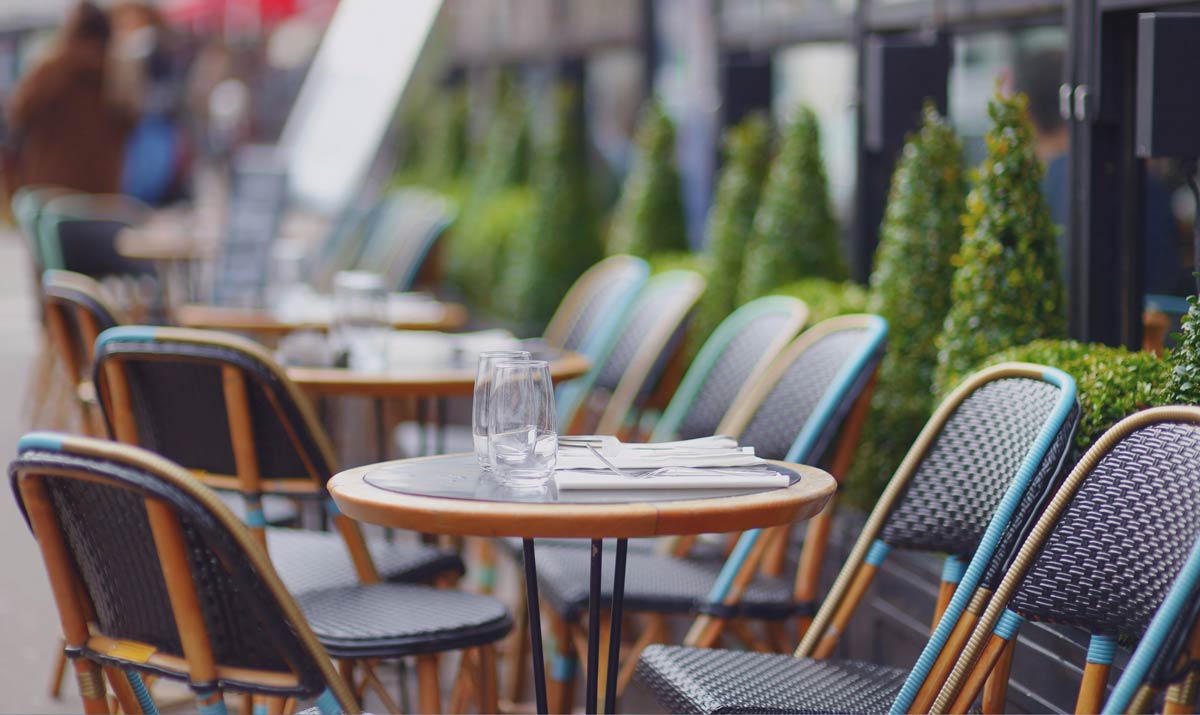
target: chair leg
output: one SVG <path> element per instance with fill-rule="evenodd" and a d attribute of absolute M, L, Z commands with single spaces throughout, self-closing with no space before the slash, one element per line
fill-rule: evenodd
<path fill-rule="evenodd" d="M 517 601 L 513 605 L 511 611 L 513 615 L 514 625 L 506 647 L 505 659 L 507 664 L 506 671 L 505 698 L 511 706 L 522 701 L 525 682 L 529 674 L 530 654 L 530 644 L 528 628 L 528 619 L 524 589 L 518 589 Z"/>
<path fill-rule="evenodd" d="M 420 710 L 424 713 L 438 713 L 443 712 L 441 708 L 438 669 L 438 659 L 436 654 L 417 655 L 418 697 Z"/>
<path fill-rule="evenodd" d="M 86 715 L 107 715 L 110 711 L 106 695 L 102 671 L 97 664 L 82 657 L 73 659 L 73 664 L 81 698 L 83 702 L 83 708 Z"/>
<path fill-rule="evenodd" d="M 1007 693 L 1016 640 L 1008 642 L 997 663 L 985 683 L 982 698 L 982 713 L 989 715 L 996 715 L 1005 711 Z"/>
<path fill-rule="evenodd" d="M 65 642 L 60 638 L 52 670 L 49 686 L 49 693 L 50 697 L 57 700 L 61 697 L 62 686 L 65 675 L 67 660 L 65 650 Z"/>
<path fill-rule="evenodd" d="M 573 627 L 551 609 L 543 609 L 543 623 L 548 623 L 554 638 L 554 650 L 547 680 L 548 686 L 548 705 L 552 712 L 569 713 L 573 705 L 579 660 L 578 651 L 574 642 Z"/>
<path fill-rule="evenodd" d="M 115 666 L 104 666 L 103 671 L 114 694 L 122 712 L 126 715 L 132 715 L 143 712 L 141 705 L 123 671 Z"/>
<path fill-rule="evenodd" d="M 385 712 L 400 712 L 401 710 L 388 693 L 386 688 L 380 680 L 374 670 L 372 662 L 363 660 L 359 663 L 364 675 L 362 694 L 359 699 L 361 705 L 365 700 L 367 686 L 375 691 L 380 698 L 384 706 Z"/>
<path fill-rule="evenodd" d="M 482 646 L 478 649 L 479 687 L 479 713 L 499 713 L 495 649 L 492 644 Z"/>
<path fill-rule="evenodd" d="M 617 690 L 618 695 L 622 695 L 635 674 L 636 666 L 642 652 L 650 645 L 666 642 L 668 631 L 666 618 L 661 614 L 649 614 L 646 627 L 627 653 L 618 675 Z"/>

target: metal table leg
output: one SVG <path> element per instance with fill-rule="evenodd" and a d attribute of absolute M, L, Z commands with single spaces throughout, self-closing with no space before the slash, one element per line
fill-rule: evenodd
<path fill-rule="evenodd" d="M 592 539 L 591 544 L 591 557 L 587 656 L 585 712 L 591 714 L 597 713 L 598 695 L 598 683 L 600 610 L 603 545 L 603 539 Z"/>
<path fill-rule="evenodd" d="M 620 642 L 627 553 L 627 539 L 621 538 L 617 540 L 613 580 L 610 632 L 607 678 L 605 693 L 605 714 L 612 715 L 615 711 L 617 692 L 617 684 L 620 666 L 619 662 Z"/>
<path fill-rule="evenodd" d="M 548 704 L 540 619 L 540 612 L 534 544 L 533 539 L 523 539 L 524 567 L 529 629 L 530 633 L 537 712 L 541 715 L 548 713 Z"/>

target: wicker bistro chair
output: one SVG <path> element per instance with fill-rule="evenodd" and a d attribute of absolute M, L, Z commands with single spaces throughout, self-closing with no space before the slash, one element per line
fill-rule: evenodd
<path fill-rule="evenodd" d="M 651 442 L 696 438 L 717 434 L 722 420 L 748 386 L 796 336 L 808 318 L 808 306 L 798 299 L 781 296 L 769 296 L 749 302 L 735 311 L 723 321 L 705 343 L 695 357 L 651 434 Z"/>
<path fill-rule="evenodd" d="M 986 600 L 991 577 L 1050 494 L 1070 446 L 1079 415 L 1073 379 L 1055 369 L 1012 362 L 975 373 L 943 402 L 921 433 L 878 502 L 856 544 L 794 656 L 673 647 L 647 648 L 637 672 L 669 710 L 680 712 L 879 712 L 899 706 L 926 680 L 943 650 L 957 655 L 963 640 L 946 642 L 968 601 Z M 880 564 L 893 548 L 947 553 L 933 637 L 912 672 L 866 663 L 828 659 Z"/>
<path fill-rule="evenodd" d="M 658 383 L 675 351 L 682 343 L 686 321 L 704 289 L 704 279 L 694 271 L 666 271 L 653 277 L 646 283 L 631 306 L 615 341 L 593 362 L 593 367 L 585 376 L 560 388 L 558 403 L 564 410 L 558 413 L 560 428 L 569 433 L 618 434 Z"/>
<path fill-rule="evenodd" d="M 567 292 L 544 330 L 543 340 L 552 347 L 583 353 L 594 363 L 610 349 L 631 305 L 649 276 L 649 266 L 643 259 L 627 255 L 617 255 L 602 260 L 583 273 Z"/>
<path fill-rule="evenodd" d="M 869 385 L 884 348 L 886 322 L 874 315 L 836 317 L 813 327 L 785 349 L 731 409 L 719 427 L 719 433 L 737 435 L 765 458 L 814 463 L 837 441 L 842 459 L 833 460 L 832 474 L 844 473 L 844 459 L 857 439 L 858 425 L 869 398 Z M 630 681 L 640 650 L 667 637 L 666 615 L 702 613 L 687 636 L 689 644 L 712 646 L 732 619 L 764 620 L 776 624 L 805 611 L 814 594 L 808 585 L 799 590 L 781 576 L 788 530 L 776 529 L 764 533 L 757 530 L 740 534 L 729 558 L 689 558 L 690 542 L 679 542 L 672 553 L 654 553 L 644 549 L 629 549 L 623 612 L 646 614 L 651 621 L 630 650 L 618 682 L 621 689 Z M 582 628 L 588 602 L 588 557 L 580 548 L 550 545 L 538 551 L 539 590 L 558 650 L 552 674 L 563 708 L 571 702 Z M 811 525 L 805 548 L 818 556 L 806 556 L 806 578 L 815 575 L 824 540 Z M 778 646 L 779 628 L 770 627 L 770 637 Z M 604 584 L 602 598 L 608 598 L 611 584 Z M 616 555 L 605 553 L 606 564 Z M 738 623 L 737 634 L 747 635 Z M 764 573 L 754 578 L 761 564 Z"/>
<path fill-rule="evenodd" d="M 69 271 L 49 270 L 42 275 L 42 289 L 45 319 L 50 335 L 51 344 L 65 368 L 70 384 L 70 392 L 77 409 L 83 433 L 95 437 L 107 436 L 102 414 L 98 410 L 92 383 L 92 349 L 96 338 L 103 331 L 120 323 L 115 309 L 110 306 L 99 283 L 87 276 Z"/>
<path fill-rule="evenodd" d="M 238 520 L 208 490 L 184 470 L 149 452 L 107 441 L 34 432 L 20 440 L 18 459 L 9 467 L 14 494 L 41 548 L 86 713 L 109 713 L 104 681 L 106 675 L 124 712 L 156 712 L 141 674 L 184 679 L 193 687 L 201 713 L 224 713 L 223 688 L 273 697 L 316 698 L 322 713 L 360 712 L 356 700 L 327 657 L 297 605 L 279 581 L 264 552 Z"/>
<path fill-rule="evenodd" d="M 125 227 L 139 223 L 148 216 L 150 209 L 133 198 L 119 195 L 68 194 L 54 197 L 44 205 L 38 217 L 37 231 L 41 256 L 45 268 L 71 270 L 94 277 L 117 275 L 153 276 L 154 270 L 150 264 L 125 258 L 116 253 L 115 236 Z"/>
<path fill-rule="evenodd" d="M 411 290 L 426 259 L 434 245 L 454 220 L 455 212 L 449 201 L 434 192 L 414 188 L 393 191 L 382 200 L 380 209 L 365 238 L 357 264 L 357 268 L 383 273 L 388 289 L 396 291 Z"/>
<path fill-rule="evenodd" d="M 354 659 L 407 655 L 414 646 L 411 631 L 438 609 L 437 603 L 394 608 L 387 590 L 359 588 L 358 583 L 448 581 L 464 571 L 458 554 L 428 546 L 365 540 L 357 523 L 340 514 L 325 490 L 325 482 L 336 470 L 332 448 L 303 397 L 259 345 L 244 339 L 217 332 L 129 326 L 102 332 L 96 347 L 96 385 L 109 423 L 117 440 L 141 445 L 177 461 L 212 486 L 239 489 L 250 506 L 247 522 L 253 534 L 265 543 L 283 582 L 301 598 L 325 646 L 335 657 Z M 289 529 L 267 529 L 254 506 L 265 493 L 320 499 L 339 534 Z M 480 621 L 481 637 L 497 638 L 507 633 L 512 623 L 505 612 L 501 621 L 493 608 L 491 620 Z M 364 677 L 386 698 L 368 663 Z M 474 615 L 452 611 L 466 623 L 474 623 Z M 441 591 L 449 604 L 457 597 L 453 591 Z"/>
<path fill-rule="evenodd" d="M 1168 407 L 1147 410 L 1124 419 L 1103 435 L 1075 466 L 1022 543 L 932 706 L 931 712 L 965 711 L 975 700 L 988 678 L 1001 694 L 993 703 L 1002 704 L 1003 685 L 1007 679 L 1007 658 L 1020 625 L 1027 619 L 1075 627 L 1091 634 L 1075 712 L 1098 712 L 1102 705 L 1117 644 L 1138 642 L 1155 619 L 1160 625 L 1141 646 L 1107 711 L 1142 710 L 1151 704 L 1154 688 L 1139 684 L 1145 663 L 1161 647 L 1161 624 L 1181 618 L 1183 599 L 1170 592 L 1177 579 L 1184 594 L 1196 582 L 1196 545 L 1200 530 L 1200 510 L 1193 508 L 1200 498 L 1200 408 Z M 1169 703 L 1169 712 L 1182 709 Z"/>

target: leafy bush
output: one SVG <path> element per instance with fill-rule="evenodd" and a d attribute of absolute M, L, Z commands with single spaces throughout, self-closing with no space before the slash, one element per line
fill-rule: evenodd
<path fill-rule="evenodd" d="M 495 310 L 497 290 L 503 279 L 504 258 L 512 248 L 514 240 L 535 217 L 537 200 L 533 191 L 527 186 L 513 186 L 501 189 L 487 197 L 474 200 L 470 211 L 464 213 L 454 227 L 446 261 L 447 276 L 473 305 Z"/>
<path fill-rule="evenodd" d="M 693 354 L 724 319 L 739 306 L 738 291 L 747 239 L 751 233 L 764 179 L 770 162 L 771 128 L 765 116 L 754 114 L 727 131 L 724 139 L 725 163 L 719 178 L 707 223 L 708 238 L 706 279 L 707 287 L 697 307 L 690 334 L 690 346 Z"/>
<path fill-rule="evenodd" d="M 963 240 L 952 285 L 952 305 L 937 343 L 940 356 L 935 380 L 942 391 L 956 383 L 985 357 L 1005 348 L 1043 338 L 1061 337 L 1065 332 L 1064 298 L 1056 241 L 1056 231 L 1041 190 L 1042 166 L 1034 151 L 1033 137 L 1024 94 L 1009 98 L 997 96 L 988 106 L 993 125 L 986 137 L 987 155 L 977 174 L 977 182 L 967 199 Z"/>
<path fill-rule="evenodd" d="M 819 127 L 815 114 L 808 107 L 801 107 L 794 120 L 785 131 L 779 153 L 772 163 L 755 218 L 740 285 L 740 295 L 743 302 L 769 293 L 778 286 L 805 277 L 817 277 L 840 281 L 848 275 L 839 242 L 839 229 L 831 208 L 825 169 L 820 152 Z"/>
<path fill-rule="evenodd" d="M 889 323 L 889 348 L 880 366 L 878 384 L 857 454 L 846 480 L 847 498 L 854 504 L 869 509 L 895 471 L 931 413 L 933 373 L 937 365 L 937 350 L 934 344 L 950 306 L 950 285 L 955 271 L 951 261 L 961 244 L 961 218 L 966 190 L 961 143 L 954 131 L 930 103 L 925 107 L 923 126 L 907 140 L 894 172 L 871 280 L 869 311 L 883 316 Z"/>
<path fill-rule="evenodd" d="M 1122 348 L 1060 340 L 1038 340 L 1022 346 L 1007 349 L 985 359 L 978 368 L 1009 361 L 1029 362 L 1057 367 L 1076 379 L 1081 409 L 1080 425 L 1075 442 L 1075 460 L 1111 426 L 1128 415 L 1147 408 L 1172 403 L 1166 387 L 1171 371 L 1169 363 L 1150 352 L 1131 352 Z"/>
<path fill-rule="evenodd" d="M 1171 404 L 1200 405 L 1200 303 L 1197 296 L 1190 296 L 1188 313 L 1183 318 L 1176 348 L 1168 356 L 1171 372 L 1166 388 L 1166 396 Z"/>
<path fill-rule="evenodd" d="M 464 89 L 449 90 L 438 96 L 427 116 L 423 135 L 426 139 L 426 145 L 419 151 L 422 159 L 421 174 L 426 183 L 436 187 L 461 176 L 467 168 L 470 152 L 469 117 L 469 105 L 467 93 Z"/>
<path fill-rule="evenodd" d="M 806 278 L 779 287 L 770 293 L 798 298 L 805 302 L 809 309 L 808 325 L 812 325 L 823 320 L 841 315 L 860 313 L 867 311 L 868 295 L 866 289 L 851 281 L 834 281 L 822 278 Z"/>
<path fill-rule="evenodd" d="M 602 258 L 603 253 L 587 165 L 586 125 L 581 101 L 573 88 L 559 88 L 550 97 L 555 114 L 546 139 L 539 146 L 534 160 L 532 183 L 536 198 L 533 215 L 524 229 L 513 240 L 504 274 L 501 305 L 508 316 L 533 332 L 539 331 L 574 281 L 589 267 Z"/>
<path fill-rule="evenodd" d="M 531 216 L 534 199 L 529 191 L 516 189 L 526 183 L 529 171 L 529 142 L 525 108 L 511 92 L 499 101 L 477 164 L 478 168 L 461 203 L 462 207 L 455 225 L 447 236 L 444 261 L 447 280 L 477 307 L 495 310 L 496 294 L 501 278 L 502 259 L 511 245 L 511 238 Z"/>
<path fill-rule="evenodd" d="M 678 252 L 662 253 L 651 256 L 648 260 L 652 274 L 657 274 L 673 270 L 688 270 L 704 275 L 709 271 L 710 259 L 707 255 L 683 251 Z"/>
<path fill-rule="evenodd" d="M 688 248 L 680 178 L 676 165 L 674 124 L 658 103 L 650 100 L 644 109 L 636 134 L 636 159 L 624 185 L 610 228 L 609 251 L 647 257 L 660 253 L 682 251 Z"/>

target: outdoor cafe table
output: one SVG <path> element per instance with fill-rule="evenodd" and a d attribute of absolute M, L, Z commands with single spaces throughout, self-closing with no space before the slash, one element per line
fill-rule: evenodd
<path fill-rule="evenodd" d="M 195 304 L 186 304 L 175 309 L 175 322 L 182 327 L 231 331 L 250 333 L 273 341 L 288 333 L 303 330 L 327 331 L 329 327 L 329 320 L 281 319 L 268 310 L 227 307 Z M 461 304 L 432 301 L 417 304 L 413 312 L 398 311 L 391 321 L 391 327 L 398 330 L 424 330 L 447 331 L 461 328 L 467 321 L 467 311 Z"/>
<path fill-rule="evenodd" d="M 408 398 L 417 400 L 418 420 L 423 430 L 427 420 L 425 414 L 430 411 L 429 400 L 433 401 L 437 415 L 435 452 L 443 451 L 441 440 L 446 398 L 473 395 L 476 367 L 473 361 L 469 363 L 457 363 L 439 367 L 399 367 L 383 372 L 371 372 L 341 367 L 287 367 L 286 371 L 289 378 L 304 391 L 315 398 L 354 396 L 371 398 L 375 404 L 378 458 L 385 459 L 384 448 L 383 401 Z M 526 344 L 521 349 L 529 349 L 535 358 L 548 360 L 552 380 L 555 384 L 584 375 L 592 365 L 587 357 L 579 353 Z M 421 443 L 423 451 L 426 440 L 422 431 Z"/>
<path fill-rule="evenodd" d="M 616 539 L 605 704 L 606 713 L 614 712 L 628 539 L 738 531 L 784 525 L 809 518 L 821 510 L 835 490 L 835 481 L 828 473 L 806 465 L 772 462 L 775 467 L 790 474 L 790 486 L 766 489 L 558 491 L 552 484 L 545 490 L 508 490 L 482 472 L 473 454 L 408 459 L 363 466 L 341 472 L 329 480 L 328 488 L 339 509 L 350 518 L 377 525 L 445 535 L 521 538 L 538 713 L 548 712 L 541 634 L 534 538 L 574 538 L 591 540 L 591 562 L 586 703 L 587 712 L 596 713 L 598 698 L 599 619 L 603 539 Z"/>

